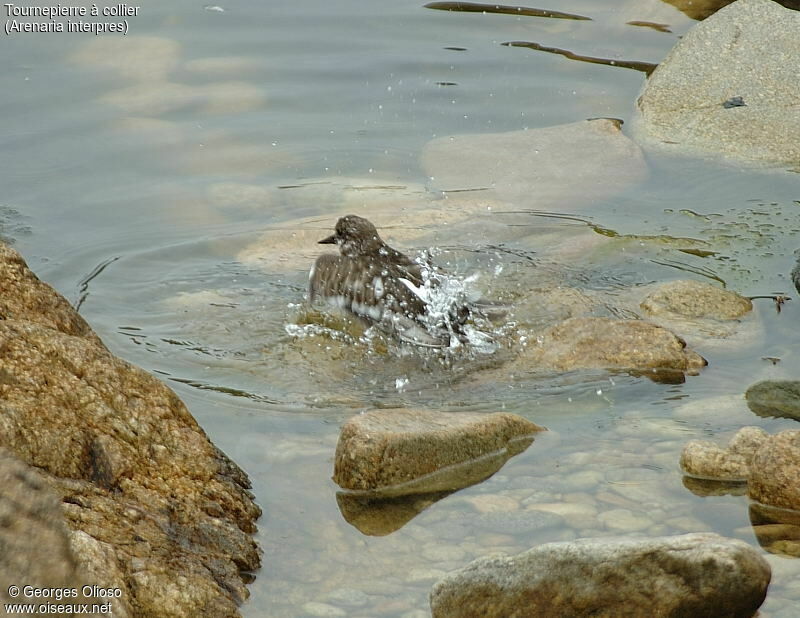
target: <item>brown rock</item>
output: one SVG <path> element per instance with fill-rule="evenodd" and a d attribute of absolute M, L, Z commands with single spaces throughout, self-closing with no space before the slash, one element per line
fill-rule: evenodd
<path fill-rule="evenodd" d="M 721 448 L 712 442 L 694 440 L 687 443 L 681 453 L 680 464 L 684 474 L 701 479 L 711 479 L 723 481 L 747 481 L 750 475 L 750 464 L 756 451 L 769 437 L 765 431 L 757 427 L 744 427 L 737 432 L 730 442 L 727 448 Z"/>
<path fill-rule="evenodd" d="M 101 341 L 81 316 L 73 309 L 71 305 L 50 286 L 38 279 L 28 267 L 23 259 L 17 251 L 0 242 L 0 319 L 15 319 L 28 320 L 64 333 L 86 338 L 98 345 L 102 345 Z"/>
<path fill-rule="evenodd" d="M 70 543 L 70 538 L 57 495 L 48 485 L 43 474 L 14 457 L 8 450 L 0 447 L 0 567 L 0 603 L 28 602 L 32 600 L 49 601 L 53 599 L 27 599 L 23 590 L 20 596 L 11 596 L 9 586 L 30 586 L 37 588 L 77 589 L 78 596 L 68 598 L 64 603 L 95 602 L 83 597 L 81 590 L 84 585 L 96 583 L 83 573 Z M 127 616 L 124 598 L 114 604 L 114 615 Z"/>
<path fill-rule="evenodd" d="M 414 410 L 391 409 L 370 412 L 352 417 L 342 428 L 337 446 L 333 480 L 345 489 L 375 492 L 380 489 L 381 497 L 455 490 L 483 480 L 498 470 L 508 458 L 522 451 L 530 444 L 532 435 L 545 429 L 519 416 L 505 413 L 460 413 Z"/>
<path fill-rule="evenodd" d="M 102 586 L 122 589 L 122 601 L 114 606 L 114 616 L 238 616 L 237 605 L 249 595 L 240 572 L 257 568 L 261 560 L 251 534 L 260 511 L 253 501 L 246 475 L 212 444 L 174 392 L 147 373 L 111 355 L 65 301 L 32 275 L 17 254 L 2 247 L 0 277 L 13 291 L 10 300 L 4 288 L 0 303 L 4 319 L 0 320 L 0 444 L 40 471 L 42 481 L 60 494 L 73 548 L 84 574 Z"/>
<path fill-rule="evenodd" d="M 751 499 L 766 505 L 800 511 L 800 430 L 786 430 L 778 433 L 768 438 L 756 451 L 751 463 L 751 471 L 749 485 L 749 495 Z"/>
<path fill-rule="evenodd" d="M 561 371 L 590 368 L 614 368 L 638 370 L 646 374 L 665 370 L 670 371 L 694 373 L 706 364 L 705 360 L 695 352 L 687 348 L 683 340 L 668 330 L 645 321 L 590 317 L 586 318 L 571 318 L 548 329 L 539 337 L 538 344 L 530 351 L 531 359 L 542 367 Z"/>
<path fill-rule="evenodd" d="M 674 314 L 685 317 L 698 318 L 710 318 L 726 320 L 739 318 L 752 310 L 752 301 L 735 293 L 707 283 L 691 280 L 673 281 L 662 285 L 656 290 L 648 295 L 641 303 L 641 307 L 651 315 Z"/>

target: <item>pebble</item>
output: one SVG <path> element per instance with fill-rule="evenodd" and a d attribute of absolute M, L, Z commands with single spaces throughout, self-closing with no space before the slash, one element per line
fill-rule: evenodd
<path fill-rule="evenodd" d="M 679 516 L 664 520 L 663 523 L 670 526 L 680 533 L 703 532 L 712 532 L 713 530 L 704 522 L 696 518 L 685 516 Z M 751 532 L 748 526 L 748 534 Z"/>
<path fill-rule="evenodd" d="M 435 581 L 443 577 L 446 573 L 446 571 L 438 569 L 412 569 L 408 575 L 407 581 L 411 582 L 426 581 L 431 580 Z"/>
<path fill-rule="evenodd" d="M 420 609 L 416 609 L 402 614 L 399 618 L 429 618 L 429 612 Z"/>
<path fill-rule="evenodd" d="M 599 514 L 596 519 L 610 530 L 621 532 L 628 532 L 645 530 L 653 525 L 653 521 L 648 517 L 633 512 L 627 509 L 614 509 Z"/>
<path fill-rule="evenodd" d="M 369 601 L 369 596 L 360 590 L 352 588 L 341 588 L 328 593 L 327 600 L 332 603 L 348 607 L 360 607 L 366 605 Z"/>
<path fill-rule="evenodd" d="M 329 604 L 317 602 L 307 602 L 302 607 L 303 611 L 308 615 L 322 617 L 330 617 L 347 616 L 347 612 L 341 609 Z"/>
<path fill-rule="evenodd" d="M 575 492 L 592 490 L 599 486 L 603 480 L 603 475 L 600 471 L 594 470 L 582 470 L 562 478 L 561 481 L 563 491 L 571 491 Z"/>
<path fill-rule="evenodd" d="M 439 546 L 430 546 L 423 549 L 422 556 L 427 560 L 434 562 L 463 561 L 467 553 L 459 547 L 455 546 L 437 545 Z"/>
<path fill-rule="evenodd" d="M 495 494 L 486 494 L 466 498 L 466 501 L 470 503 L 480 513 L 506 512 L 519 510 L 520 506 L 519 502 L 515 499 L 508 496 Z"/>
<path fill-rule="evenodd" d="M 548 503 L 532 504 L 527 507 L 525 511 L 541 511 L 555 514 L 563 518 L 570 527 L 580 529 L 592 526 L 596 522 L 597 516 L 597 511 L 596 507 L 588 504 L 570 503 L 558 502 L 560 503 Z"/>

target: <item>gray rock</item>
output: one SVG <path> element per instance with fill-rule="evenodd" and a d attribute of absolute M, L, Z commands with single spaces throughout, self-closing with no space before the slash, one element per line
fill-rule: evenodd
<path fill-rule="evenodd" d="M 492 475 L 511 457 L 529 446 L 533 435 L 544 429 L 518 415 L 503 413 L 453 413 L 419 410 L 390 409 L 369 412 L 352 417 L 342 428 L 336 450 L 333 480 L 345 489 L 368 492 L 373 496 L 387 497 L 454 490 L 476 483 Z"/>
<path fill-rule="evenodd" d="M 752 310 L 752 301 L 735 293 L 707 283 L 691 280 L 680 280 L 662 284 L 642 301 L 641 307 L 651 315 L 674 314 L 685 317 L 696 318 L 709 318 L 724 320 L 739 318 Z"/>
<path fill-rule="evenodd" d="M 800 430 L 789 430 L 780 432 L 768 438 L 756 451 L 751 462 L 751 469 L 748 487 L 749 498 L 765 505 L 787 509 L 800 510 Z"/>
<path fill-rule="evenodd" d="M 120 587 L 127 606 L 114 607 L 115 615 L 160 616 L 238 616 L 237 605 L 249 595 L 239 571 L 258 568 L 261 560 L 251 534 L 261 510 L 254 504 L 246 474 L 212 444 L 174 392 L 149 374 L 112 356 L 64 299 L 36 279 L 16 253 L 0 247 L 0 286 L 4 291 L 1 302 L 5 316 L 0 322 L 0 443 L 25 462 L 39 468 L 43 480 L 61 497 L 61 507 L 81 569 L 105 586 Z M 8 299 L 5 290 L 10 288 L 17 297 Z"/>
<path fill-rule="evenodd" d="M 757 450 L 769 437 L 765 431 L 757 427 L 744 427 L 737 432 L 731 440 L 727 448 L 721 448 L 713 442 L 696 440 L 688 442 L 683 449 L 680 460 L 680 464 L 684 474 L 697 478 L 725 481 L 737 481 L 746 482 L 750 475 L 750 464 Z"/>
<path fill-rule="evenodd" d="M 759 382 L 750 386 L 745 393 L 747 403 L 751 410 L 759 416 L 772 417 L 782 417 L 800 420 L 800 381 L 778 381 L 768 380 Z"/>
<path fill-rule="evenodd" d="M 461 135 L 438 138 L 425 145 L 422 154 L 422 164 L 434 187 L 442 191 L 475 190 L 480 199 L 493 198 L 512 203 L 518 208 L 533 207 L 552 210 L 601 199 L 617 193 L 646 177 L 647 169 L 640 149 L 621 132 L 619 120 L 595 119 L 565 125 L 495 134 Z"/>
<path fill-rule="evenodd" d="M 796 59 L 800 54 L 800 14 L 769 0 L 739 0 L 724 8 L 691 29 L 672 50 L 647 81 L 638 100 L 639 116 L 635 125 L 638 136 L 668 144 L 670 148 L 698 150 L 746 160 L 797 165 L 800 161 L 800 116 L 796 112 L 796 103 L 800 96 L 800 82 L 797 78 Z"/>
<path fill-rule="evenodd" d="M 751 617 L 764 600 L 771 575 L 770 566 L 757 551 L 744 542 L 706 533 L 648 539 L 583 539 L 572 542 L 545 544 L 513 557 L 493 557 L 478 559 L 459 571 L 453 572 L 433 586 L 430 598 L 433 618 L 591 616 L 606 617 L 697 616 Z"/>
<path fill-rule="evenodd" d="M 620 320 L 609 318 L 571 318 L 548 329 L 539 336 L 537 344 L 528 348 L 524 364 L 562 371 L 591 368 L 636 370 L 647 376 L 658 377 L 660 372 L 668 376 L 676 373 L 679 378 L 685 373 L 695 373 L 707 363 L 703 358 L 688 348 L 683 340 L 668 330 L 648 322 L 637 320 Z"/>

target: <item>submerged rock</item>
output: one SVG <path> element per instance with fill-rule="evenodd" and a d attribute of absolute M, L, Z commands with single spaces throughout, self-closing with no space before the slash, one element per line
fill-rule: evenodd
<path fill-rule="evenodd" d="M 511 457 L 526 449 L 532 441 L 532 436 L 543 428 L 517 415 L 504 413 L 461 413 L 415 410 L 390 409 L 369 412 L 352 417 L 342 428 L 336 450 L 333 480 L 342 488 L 368 493 L 372 497 L 386 497 L 456 490 L 478 482 L 492 475 Z"/>
<path fill-rule="evenodd" d="M 690 280 L 683 280 L 669 282 L 661 285 L 641 302 L 641 308 L 651 315 L 675 315 L 692 318 L 710 318 L 720 320 L 727 320 L 739 318 L 752 310 L 752 301 L 735 293 L 707 283 Z"/>
<path fill-rule="evenodd" d="M 800 381 L 789 380 L 781 381 L 768 380 L 759 382 L 750 386 L 745 393 L 747 403 L 751 410 L 759 416 L 768 417 L 782 417 L 800 420 Z"/>
<path fill-rule="evenodd" d="M 750 475 L 750 464 L 757 449 L 770 437 L 765 431 L 757 427 L 744 427 L 738 431 L 730 441 L 727 448 L 721 448 L 713 442 L 702 440 L 694 440 L 687 443 L 682 452 L 680 460 L 680 465 L 684 473 L 689 476 L 702 479 L 710 479 L 722 481 L 737 481 L 746 482 Z"/>
<path fill-rule="evenodd" d="M 432 589 L 430 598 L 433 618 L 590 616 L 752 616 L 764 600 L 771 575 L 770 566 L 757 551 L 744 542 L 707 533 L 647 539 L 582 539 L 571 542 L 544 544 L 516 556 L 481 558 L 440 580 Z"/>
<path fill-rule="evenodd" d="M 771 436 L 761 445 L 755 453 L 750 464 L 751 470 L 748 487 L 750 499 L 769 506 L 800 511 L 800 430 L 786 430 Z"/>
<path fill-rule="evenodd" d="M 800 117 L 795 111 L 796 102 L 800 96 L 800 85 L 792 59 L 800 53 L 800 14 L 769 0 L 738 0 L 691 29 L 672 50 L 647 81 L 638 100 L 639 117 L 636 126 L 638 132 L 673 148 L 712 152 L 739 159 L 796 165 L 800 162 Z"/>
<path fill-rule="evenodd" d="M 574 208 L 576 203 L 601 200 L 643 180 L 648 170 L 640 149 L 622 133 L 619 121 L 603 118 L 557 126 L 493 134 L 459 135 L 434 139 L 425 146 L 422 153 L 422 164 L 434 187 L 443 191 L 474 191 L 476 197 L 498 199 L 515 204 L 516 208 L 540 208 L 551 210 L 562 208 L 565 203 Z"/>
<path fill-rule="evenodd" d="M 634 370 L 648 376 L 695 373 L 706 364 L 705 360 L 695 352 L 687 348 L 683 340 L 668 330 L 651 323 L 639 320 L 623 320 L 590 317 L 586 318 L 571 318 L 548 329 L 539 336 L 537 345 L 528 349 L 526 361 L 538 365 L 543 369 L 554 369 L 560 371 L 595 368 Z"/>
<path fill-rule="evenodd" d="M 260 509 L 254 504 L 247 475 L 211 443 L 175 393 L 149 374 L 113 356 L 63 298 L 35 278 L 15 251 L 2 247 L 0 266 L 3 318 L 0 323 L 0 444 L 40 471 L 43 478 L 60 496 L 77 561 L 105 587 L 118 587 L 137 616 L 234 616 L 248 594 L 241 572 L 259 567 L 260 559 L 252 534 Z"/>

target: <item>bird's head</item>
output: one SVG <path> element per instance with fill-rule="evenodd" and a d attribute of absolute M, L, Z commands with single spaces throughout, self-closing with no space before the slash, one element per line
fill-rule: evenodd
<path fill-rule="evenodd" d="M 374 225 L 366 219 L 355 215 L 346 215 L 337 221 L 334 234 L 319 241 L 319 244 L 337 244 L 342 255 L 352 257 L 372 254 L 378 252 L 384 245 Z"/>

